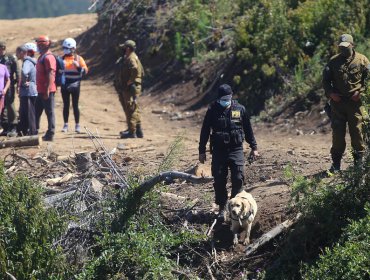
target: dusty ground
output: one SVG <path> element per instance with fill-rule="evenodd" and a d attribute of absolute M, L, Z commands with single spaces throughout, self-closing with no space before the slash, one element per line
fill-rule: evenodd
<path fill-rule="evenodd" d="M 175 168 L 185 170 L 197 164 L 198 148 L 198 140 L 201 122 L 204 113 L 204 109 L 197 112 L 187 112 L 169 103 L 159 103 L 158 95 L 150 96 L 149 92 L 144 92 L 144 96 L 140 98 L 145 138 L 121 140 L 118 136 L 119 131 L 126 129 L 125 119 L 117 97 L 111 84 L 107 84 L 97 77 L 89 78 L 83 82 L 80 101 L 81 117 L 81 125 L 100 135 L 106 147 L 111 150 L 118 147 L 117 154 L 126 159 L 132 171 L 144 175 L 152 174 L 161 162 L 168 147 L 179 134 L 184 138 L 183 155 Z M 284 168 L 290 165 L 298 172 L 305 175 L 313 175 L 327 168 L 331 164 L 328 155 L 330 144 L 330 135 L 317 133 L 300 135 L 288 122 L 282 121 L 279 125 L 263 124 L 255 124 L 255 133 L 262 157 L 257 162 L 250 166 L 246 165 L 246 187 L 256 198 L 259 210 L 252 235 L 253 240 L 285 219 L 287 215 L 286 209 L 289 199 L 289 187 L 283 174 Z M 16 46 L 28 41 L 40 34 L 48 34 L 53 40 L 61 40 L 67 37 L 75 37 L 95 24 L 96 20 L 96 15 L 73 15 L 58 18 L 0 21 L 2 31 L 1 38 L 8 42 L 10 52 L 14 51 Z M 57 130 L 55 141 L 51 143 L 43 143 L 39 148 L 30 148 L 18 149 L 17 153 L 31 157 L 52 152 L 61 155 L 68 155 L 74 152 L 95 150 L 93 144 L 86 133 L 76 134 L 73 131 L 74 126 L 72 109 L 69 123 L 72 131 L 64 134 L 60 132 L 63 124 L 62 115 L 62 101 L 59 91 L 56 95 L 56 126 Z M 197 222 L 197 213 L 211 213 L 213 197 L 212 185 L 194 185 L 178 182 L 168 186 L 168 191 L 192 199 L 197 198 L 201 199 L 192 212 L 194 222 Z M 41 130 L 45 131 L 47 125 L 45 114 L 42 120 Z M 2 149 L 0 153 L 1 158 L 10 153 L 11 149 Z M 174 207 L 174 203 L 167 202 L 168 207 Z M 159 98 L 164 101 L 164 95 Z M 210 155 L 207 162 L 210 164 Z"/>

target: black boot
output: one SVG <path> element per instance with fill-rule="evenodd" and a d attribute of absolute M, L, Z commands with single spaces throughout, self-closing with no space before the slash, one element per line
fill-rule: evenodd
<path fill-rule="evenodd" d="M 338 173 L 340 171 L 341 167 L 341 163 L 342 155 L 334 154 L 332 154 L 332 162 L 333 162 L 329 170 L 329 172 L 334 173 Z"/>
<path fill-rule="evenodd" d="M 224 222 L 225 218 L 224 215 L 225 217 L 225 206 L 223 205 L 219 205 L 219 211 L 217 216 L 217 220 L 221 222 Z"/>
<path fill-rule="evenodd" d="M 130 130 L 127 129 L 123 131 L 120 131 L 120 135 L 121 135 L 128 132 Z"/>
<path fill-rule="evenodd" d="M 363 157 L 363 153 L 355 152 L 353 154 L 354 162 L 354 166 L 360 166 L 362 163 Z"/>
<path fill-rule="evenodd" d="M 14 137 L 18 136 L 17 130 L 15 125 L 10 125 L 9 128 L 9 130 L 7 134 L 7 137 Z"/>
<path fill-rule="evenodd" d="M 134 133 L 132 133 L 128 131 L 126 132 L 124 132 L 120 134 L 120 138 L 123 139 L 132 138 L 136 138 L 136 134 Z"/>
<path fill-rule="evenodd" d="M 141 124 L 137 124 L 136 127 L 136 135 L 138 138 L 142 138 L 144 137 L 143 132 L 141 126 Z"/>

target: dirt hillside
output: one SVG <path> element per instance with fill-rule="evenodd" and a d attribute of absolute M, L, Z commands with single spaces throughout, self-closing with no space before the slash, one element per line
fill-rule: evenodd
<path fill-rule="evenodd" d="M 178 135 L 182 135 L 185 144 L 183 155 L 176 168 L 184 171 L 197 163 L 199 131 L 205 108 L 195 112 L 185 111 L 181 107 L 174 105 L 175 101 L 163 103 L 167 96 L 153 96 L 146 90 L 140 100 L 142 110 L 144 138 L 122 140 L 118 138 L 119 131 L 126 129 L 124 114 L 111 83 L 107 83 L 98 77 L 88 78 L 83 82 L 80 101 L 81 117 L 81 125 L 100 135 L 108 150 L 116 149 L 117 158 L 124 158 L 132 171 L 146 175 L 151 174 L 157 167 L 168 147 Z M 289 119 L 278 125 L 255 124 L 254 129 L 262 157 L 255 164 L 246 166 L 246 187 L 256 197 L 259 210 L 252 236 L 253 240 L 285 219 L 287 215 L 286 210 L 289 199 L 289 187 L 283 175 L 284 168 L 290 164 L 297 172 L 307 175 L 313 175 L 327 168 L 330 164 L 329 151 L 331 139 L 329 134 L 320 134 L 315 132 L 304 134 L 294 128 Z M 90 28 L 96 23 L 96 15 L 74 15 L 45 19 L 1 20 L 1 39 L 8 41 L 8 52 L 14 52 L 16 46 L 31 40 L 40 34 L 48 34 L 51 39 L 59 41 L 67 37 L 76 37 Z M 17 153 L 30 157 L 53 153 L 60 155 L 66 155 L 81 151 L 93 151 L 94 147 L 86 133 L 75 135 L 72 108 L 70 112 L 70 132 L 64 134 L 60 131 L 63 125 L 62 114 L 62 100 L 59 91 L 56 95 L 56 126 L 57 130 L 55 141 L 51 143 L 43 143 L 39 148 L 27 148 L 17 149 Z M 201 209 L 212 212 L 213 193 L 212 185 L 192 185 L 184 187 L 180 184 L 169 185 L 169 191 L 190 198 L 199 197 L 201 201 L 194 209 L 195 213 Z M 13 151 L 10 149 L 1 149 L 0 154 L 2 158 Z M 42 134 L 46 128 L 46 116 L 43 114 L 41 129 Z M 206 163 L 210 166 L 210 154 Z M 246 154 L 250 149 L 246 146 Z"/>

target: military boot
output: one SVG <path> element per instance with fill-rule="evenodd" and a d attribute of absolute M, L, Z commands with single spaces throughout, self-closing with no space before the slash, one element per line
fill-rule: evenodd
<path fill-rule="evenodd" d="M 219 207 L 219 211 L 217 216 L 217 220 L 221 222 L 224 222 L 225 218 L 225 207 L 224 205 L 220 205 Z"/>
<path fill-rule="evenodd" d="M 143 132 L 141 126 L 141 124 L 137 124 L 136 127 L 136 135 L 138 138 L 142 138 L 144 137 Z"/>
<path fill-rule="evenodd" d="M 362 164 L 363 158 L 363 153 L 355 152 L 353 154 L 354 162 L 354 166 L 360 166 Z"/>
<path fill-rule="evenodd" d="M 122 132 L 120 135 L 120 138 L 123 139 L 132 138 L 136 138 L 136 133 L 128 132 L 130 131 L 124 131 L 126 132 Z"/>
<path fill-rule="evenodd" d="M 341 161 L 342 155 L 334 154 L 332 154 L 332 164 L 329 170 L 330 173 L 338 173 L 340 171 L 341 167 Z"/>

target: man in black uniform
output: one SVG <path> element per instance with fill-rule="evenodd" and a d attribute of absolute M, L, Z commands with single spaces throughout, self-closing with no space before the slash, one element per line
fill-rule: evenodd
<path fill-rule="evenodd" d="M 18 81 L 18 69 L 16 60 L 15 56 L 6 54 L 6 43 L 0 40 L 0 63 L 6 65 L 10 74 L 10 78 L 11 84 L 7 94 L 5 96 L 5 104 L 3 112 L 1 112 L 1 124 L 3 128 L 3 132 L 0 135 L 3 136 L 13 137 L 17 136 L 16 128 L 17 126 L 17 118 L 14 101 L 15 101 L 15 88 Z"/>
<path fill-rule="evenodd" d="M 242 189 L 244 181 L 244 165 L 243 142 L 244 138 L 248 142 L 252 150 L 250 156 L 253 160 L 259 156 L 257 145 L 249 118 L 244 107 L 235 100 L 232 100 L 232 89 L 228 84 L 222 84 L 218 90 L 218 99 L 209 107 L 204 119 L 200 135 L 199 152 L 199 161 L 203 164 L 206 160 L 206 145 L 210 135 L 210 148 L 212 155 L 212 174 L 214 178 L 215 201 L 219 208 L 219 217 L 222 218 L 227 199 L 227 191 L 226 187 L 227 181 L 228 169 L 230 167 L 232 187 L 231 198 L 235 197 Z"/>

